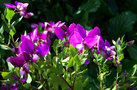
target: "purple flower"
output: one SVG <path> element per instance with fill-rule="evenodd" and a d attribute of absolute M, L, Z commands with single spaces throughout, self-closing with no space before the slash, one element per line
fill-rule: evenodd
<path fill-rule="evenodd" d="M 131 40 L 133 41 L 129 41 L 128 44 L 127 42 L 128 46 L 132 46 L 134 44 L 135 40 Z"/>
<path fill-rule="evenodd" d="M 55 23 L 51 21 L 52 22 L 47 23 L 46 21 L 45 24 L 45 30 L 50 31 L 48 32 L 54 33 L 55 28 L 66 28 L 65 24 L 64 26 L 65 22 L 61 23 L 61 21 L 59 21 L 56 23 Z"/>
<path fill-rule="evenodd" d="M 97 27 L 94 28 L 94 29 L 89 32 L 87 37 L 85 39 L 85 44 L 88 45 L 89 48 L 91 48 L 95 46 L 97 46 L 98 43 L 99 44 L 101 38 L 100 33 L 100 29 Z M 100 45 L 98 45 L 98 46 L 99 46 Z"/>
<path fill-rule="evenodd" d="M 44 55 L 48 54 L 49 50 L 49 46 L 46 44 L 41 44 L 36 47 L 36 52 L 41 56 L 46 56 Z"/>
<path fill-rule="evenodd" d="M 83 39 L 79 33 L 80 32 L 74 31 L 70 36 L 69 41 L 72 46 L 76 47 L 77 44 L 81 44 L 82 43 L 82 39 Z"/>
<path fill-rule="evenodd" d="M 41 58 L 36 54 L 33 54 L 32 57 L 32 62 L 35 62 Z"/>
<path fill-rule="evenodd" d="M 29 64 L 27 63 L 26 62 L 23 66 L 23 70 L 27 73 L 29 73 Z"/>
<path fill-rule="evenodd" d="M 135 90 L 133 85 L 129 87 L 128 88 L 127 90 Z"/>
<path fill-rule="evenodd" d="M 19 48 L 20 51 L 18 52 L 22 53 L 25 52 L 29 54 L 34 52 L 34 46 L 32 40 L 27 36 L 21 35 L 21 40 L 22 42 Z"/>
<path fill-rule="evenodd" d="M 23 54 L 19 54 L 19 55 L 15 57 L 11 57 L 7 58 L 8 63 L 9 62 L 16 67 L 22 67 L 25 63 L 25 59 Z"/>
<path fill-rule="evenodd" d="M 20 12 L 23 17 L 24 15 L 24 18 L 31 18 L 29 17 L 33 16 L 35 15 L 31 12 L 26 12 L 22 11 L 24 12 Z"/>
<path fill-rule="evenodd" d="M 86 65 L 90 63 L 91 62 L 87 59 L 84 64 Z"/>
<path fill-rule="evenodd" d="M 86 33 L 87 33 L 85 29 L 79 24 L 77 24 L 77 25 L 73 23 L 73 24 L 70 25 L 67 31 L 67 33 L 69 40 L 70 44 L 75 47 L 79 50 L 79 54 L 83 52 L 83 50 L 85 43 L 84 42 L 86 37 Z"/>
<path fill-rule="evenodd" d="M 19 13 L 25 18 L 29 18 L 34 15 L 33 13 L 29 12 L 26 11 L 29 4 L 27 3 L 23 3 L 16 1 L 15 0 L 15 5 L 8 3 L 4 3 L 4 5 L 8 7 L 13 9 Z"/>
<path fill-rule="evenodd" d="M 8 90 L 9 87 L 6 85 L 5 85 L 1 87 L 1 90 Z"/>
<path fill-rule="evenodd" d="M 36 29 L 38 26 L 38 24 L 32 23 L 31 26 L 32 29 Z"/>
<path fill-rule="evenodd" d="M 76 27 L 76 25 L 77 24 L 73 23 L 68 27 L 67 32 L 67 36 L 69 37 Z"/>
<path fill-rule="evenodd" d="M 103 44 L 100 48 L 100 53 L 104 58 L 111 59 L 111 56 L 112 58 L 115 54 L 116 55 L 115 49 L 114 51 L 115 46 L 110 46 L 109 42 L 106 40 L 105 41 L 104 47 Z"/>
<path fill-rule="evenodd" d="M 56 35 L 59 39 L 63 40 L 63 38 L 65 35 L 65 33 L 63 29 L 58 27 L 57 28 L 56 27 L 54 31 Z"/>
<path fill-rule="evenodd" d="M 4 3 L 4 4 L 6 7 L 16 9 L 16 6 L 12 4 L 8 3 Z"/>
<path fill-rule="evenodd" d="M 21 11 L 26 11 L 29 4 L 27 3 L 23 3 L 16 1 L 15 2 L 16 8 Z"/>

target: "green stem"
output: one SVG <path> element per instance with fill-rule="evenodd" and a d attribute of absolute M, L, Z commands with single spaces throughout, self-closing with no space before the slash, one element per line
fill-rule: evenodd
<path fill-rule="evenodd" d="M 119 89 L 118 88 L 118 73 L 117 71 L 116 82 L 116 89 L 115 90 Z"/>
<path fill-rule="evenodd" d="M 71 89 L 72 89 L 72 87 L 65 79 L 65 78 L 60 75 L 60 76 Z"/>
<path fill-rule="evenodd" d="M 101 71 L 100 65 L 98 61 L 98 57 L 96 57 L 98 67 L 99 71 L 99 76 L 102 72 Z M 100 83 L 100 89 L 103 90 L 105 90 L 103 88 L 103 84 L 99 79 Z"/>
<path fill-rule="evenodd" d="M 76 71 L 73 83 L 72 88 L 72 90 L 74 90 L 76 78 L 77 78 L 78 68 L 78 64 L 76 67 Z"/>

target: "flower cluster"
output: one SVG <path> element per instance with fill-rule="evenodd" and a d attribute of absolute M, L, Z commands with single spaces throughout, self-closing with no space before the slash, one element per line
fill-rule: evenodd
<path fill-rule="evenodd" d="M 100 34 L 100 29 L 97 27 L 90 31 L 86 31 L 80 24 L 72 24 L 68 27 L 64 24 L 66 23 L 61 23 L 61 21 L 60 21 L 56 23 L 52 22 L 46 23 L 48 22 L 36 24 L 32 24 L 31 26 L 34 30 L 34 31 L 25 35 L 21 35 L 21 40 L 19 43 L 19 44 L 18 48 L 14 48 L 12 49 L 18 56 L 8 58 L 7 61 L 11 62 L 15 67 L 23 67 L 23 69 L 27 74 L 29 71 L 29 64 L 35 62 L 41 57 L 46 56 L 44 55 L 48 54 L 51 43 L 51 42 L 50 38 L 54 36 L 55 34 L 60 40 L 66 39 L 66 42 L 71 44 L 71 45 L 79 50 L 79 54 L 83 52 L 83 49 L 86 49 L 87 45 L 89 48 L 96 49 L 97 49 L 97 53 L 102 55 L 103 57 L 108 59 L 112 59 L 115 54 L 116 56 L 116 53 L 114 49 L 115 48 L 114 46 L 110 46 L 109 42 L 107 40 L 104 42 Z M 42 32 L 38 32 L 37 27 L 39 25 L 40 25 L 46 30 Z"/>
<path fill-rule="evenodd" d="M 27 3 L 23 3 L 16 1 L 15 0 L 15 5 L 9 3 L 5 3 L 4 5 L 9 8 L 14 9 L 16 11 L 18 12 L 16 13 L 21 13 L 19 14 L 25 18 L 29 18 L 34 15 L 32 12 L 27 12 L 27 8 L 29 4 Z"/>
<path fill-rule="evenodd" d="M 21 35 L 21 40 L 18 47 L 11 49 L 18 55 L 14 57 L 10 57 L 6 60 L 16 67 L 24 67 L 20 70 L 20 74 L 23 76 L 24 76 L 29 73 L 29 64 L 33 63 L 40 59 L 42 57 L 49 53 L 50 49 L 51 42 L 50 38 L 52 38 L 55 34 L 56 36 L 56 37 L 62 40 L 64 40 L 65 38 L 66 42 L 64 43 L 70 43 L 71 45 L 79 50 L 79 54 L 83 52 L 83 50 L 87 48 L 87 47 L 91 49 L 96 49 L 97 53 L 102 55 L 105 58 L 109 59 L 113 59 L 113 56 L 117 54 L 116 53 L 114 49 L 115 48 L 114 46 L 110 46 L 109 42 L 106 39 L 105 42 L 103 40 L 100 33 L 101 33 L 99 28 L 97 27 L 96 27 L 92 30 L 88 31 L 86 30 L 79 24 L 72 23 L 68 28 L 63 21 L 63 23 L 60 21 L 56 23 L 52 22 L 48 22 L 36 24 L 32 24 L 31 26 L 34 30 L 33 32 L 25 34 L 26 35 Z M 37 28 L 40 24 L 44 30 L 43 32 L 38 32 L 38 28 Z M 88 64 L 90 60 L 86 60 L 85 64 Z"/>

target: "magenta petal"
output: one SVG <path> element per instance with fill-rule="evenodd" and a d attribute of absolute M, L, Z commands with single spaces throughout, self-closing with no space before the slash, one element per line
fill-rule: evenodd
<path fill-rule="evenodd" d="M 26 63 L 23 65 L 23 69 L 24 69 L 26 73 L 29 73 L 29 65 L 30 64 Z"/>
<path fill-rule="evenodd" d="M 96 46 L 99 41 L 100 36 L 99 36 L 95 35 L 97 36 L 91 37 L 90 36 L 85 38 L 85 44 L 88 45 L 89 48 L 91 48 L 95 46 L 95 44 Z"/>
<path fill-rule="evenodd" d="M 8 85 L 5 85 L 1 87 L 1 90 L 8 90 Z"/>
<path fill-rule="evenodd" d="M 39 26 L 37 24 L 33 23 L 32 22 L 31 27 L 33 29 L 35 29 Z"/>
<path fill-rule="evenodd" d="M 88 35 L 88 36 L 92 36 L 99 35 L 100 37 L 100 29 L 98 27 L 94 27 L 94 29 L 89 32 Z"/>
<path fill-rule="evenodd" d="M 46 39 L 47 35 L 47 34 L 42 33 L 38 32 L 37 35 L 38 38 L 44 40 Z"/>
<path fill-rule="evenodd" d="M 84 64 L 86 65 L 90 63 L 91 62 L 87 59 Z"/>
<path fill-rule="evenodd" d="M 81 44 L 82 42 L 82 38 L 80 34 L 76 31 L 74 31 L 70 36 L 69 41 L 72 46 L 76 47 L 77 44 Z"/>
<path fill-rule="evenodd" d="M 15 5 L 8 3 L 4 3 L 4 4 L 6 7 L 15 9 L 17 7 Z"/>
<path fill-rule="evenodd" d="M 64 34 L 65 36 L 65 33 L 63 29 L 57 27 L 57 29 L 56 27 L 54 31 L 56 35 L 59 39 L 63 40 Z"/>
<path fill-rule="evenodd" d="M 23 76 L 27 74 L 25 70 L 20 69 L 20 75 Z"/>
<path fill-rule="evenodd" d="M 35 15 L 31 12 L 27 13 L 29 12 L 21 12 L 21 15 L 25 18 L 30 18 L 30 17 Z"/>
<path fill-rule="evenodd" d="M 107 40 L 105 40 L 105 46 L 110 47 L 111 47 L 111 46 Z"/>
<path fill-rule="evenodd" d="M 39 22 L 38 25 L 41 25 L 44 29 L 45 25 L 45 24 L 41 22 Z"/>
<path fill-rule="evenodd" d="M 31 41 L 32 40 L 28 38 L 23 35 L 21 37 L 22 44 L 21 42 L 21 52 L 25 52 L 24 51 L 29 54 L 35 51 L 34 50 L 33 42 Z"/>
<path fill-rule="evenodd" d="M 31 38 L 33 42 L 37 40 L 37 32 L 38 34 L 37 29 L 35 29 L 31 34 Z"/>
<path fill-rule="evenodd" d="M 68 27 L 67 32 L 68 36 L 72 34 L 71 33 L 75 30 L 73 29 L 76 28 L 76 25 L 77 24 L 73 23 Z"/>
<path fill-rule="evenodd" d="M 32 61 L 33 62 L 35 62 L 41 58 L 36 54 L 33 54 L 32 58 L 33 56 Z"/>
<path fill-rule="evenodd" d="M 25 60 L 24 55 L 20 54 L 19 56 L 14 57 L 10 57 L 6 60 L 12 63 L 11 64 L 15 66 L 16 67 L 21 67 L 25 64 Z"/>
<path fill-rule="evenodd" d="M 87 37 L 86 36 L 86 32 L 84 28 L 79 24 L 77 24 L 77 27 L 78 31 L 83 38 Z"/>
<path fill-rule="evenodd" d="M 40 56 L 46 56 L 44 55 L 48 54 L 49 50 L 49 46 L 46 44 L 39 44 L 41 45 L 37 46 L 36 51 Z"/>

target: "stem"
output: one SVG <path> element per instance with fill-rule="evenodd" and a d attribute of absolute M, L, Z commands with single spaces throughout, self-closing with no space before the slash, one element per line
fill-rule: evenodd
<path fill-rule="evenodd" d="M 13 36 L 11 36 L 13 44 L 14 44 L 14 45 L 16 49 L 16 46 Z"/>
<path fill-rule="evenodd" d="M 100 89 L 103 90 L 105 90 L 103 88 L 103 84 L 104 83 L 100 82 Z M 101 74 L 101 69 L 99 64 L 98 66 L 99 70 L 99 74 Z"/>
<path fill-rule="evenodd" d="M 72 90 L 74 90 L 75 82 L 77 77 L 78 69 L 78 64 L 76 67 L 76 71 L 73 83 Z"/>
<path fill-rule="evenodd" d="M 65 78 L 60 75 L 60 76 L 70 88 L 73 90 L 71 85 L 65 80 Z"/>
<path fill-rule="evenodd" d="M 43 83 L 43 79 L 41 73 L 40 75 L 40 71 L 39 70 L 40 82 L 42 85 Z M 45 86 L 43 85 L 44 90 L 47 90 Z"/>
<path fill-rule="evenodd" d="M 116 89 L 115 90 L 119 89 L 118 88 L 118 82 L 117 84 L 118 80 L 118 73 L 117 71 L 116 83 Z"/>
<path fill-rule="evenodd" d="M 99 76 L 101 74 L 101 70 L 100 65 L 98 61 L 98 57 L 96 57 L 98 67 L 99 71 Z M 105 90 L 103 88 L 103 84 L 104 83 L 100 82 L 100 89 L 103 90 Z"/>

